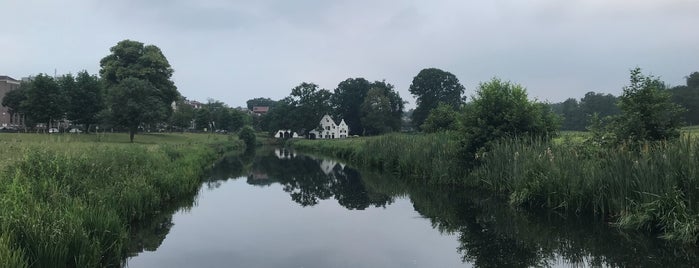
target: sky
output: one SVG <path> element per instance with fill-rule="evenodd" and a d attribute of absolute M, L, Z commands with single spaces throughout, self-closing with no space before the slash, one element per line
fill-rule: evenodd
<path fill-rule="evenodd" d="M 203 101 L 214 98 L 236 108 L 254 97 L 285 98 L 300 82 L 312 82 L 332 91 L 338 83 L 348 78 L 361 77 L 371 81 L 384 80 L 394 85 L 409 107 L 416 105 L 408 89 L 415 75 L 423 68 L 437 68 L 453 73 L 465 87 L 467 97 L 475 94 L 479 84 L 495 77 L 521 84 L 527 88 L 530 98 L 557 103 L 571 97 L 580 98 L 590 91 L 619 94 L 627 83 L 630 69 L 638 67 L 671 85 L 684 85 L 686 75 L 699 70 L 699 0 L 526 0 L 340 0 L 259 0 L 255 1 L 211 0 L 122 0 L 118 1 L 84 0 L 59 1 L 45 0 L 0 0 L 0 74 L 18 78 L 41 73 L 56 74 L 75 73 L 84 70 L 95 74 L 99 72 L 99 62 L 118 41 L 128 39 L 159 46 L 175 71 L 172 78 L 181 94 L 189 99 Z"/>

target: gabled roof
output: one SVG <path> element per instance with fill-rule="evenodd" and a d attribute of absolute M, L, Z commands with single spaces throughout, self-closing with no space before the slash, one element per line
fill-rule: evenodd
<path fill-rule="evenodd" d="M 15 82 L 19 82 L 19 81 L 11 77 L 3 75 L 0 75 L 0 80 L 5 80 Z"/>

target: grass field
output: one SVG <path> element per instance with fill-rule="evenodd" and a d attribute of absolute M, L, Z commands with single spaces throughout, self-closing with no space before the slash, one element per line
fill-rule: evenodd
<path fill-rule="evenodd" d="M 204 172 L 216 158 L 227 152 L 242 149 L 242 143 L 234 136 L 199 134 L 157 134 L 137 135 L 134 143 L 129 143 L 127 134 L 14 134 L 2 133 L 0 137 L 0 226 L 0 267 L 93 267 L 118 265 L 127 253 L 129 225 L 146 220 L 168 204 L 196 192 L 201 183 Z"/>

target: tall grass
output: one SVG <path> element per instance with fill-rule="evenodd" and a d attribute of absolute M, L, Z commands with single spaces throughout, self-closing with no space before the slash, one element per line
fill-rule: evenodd
<path fill-rule="evenodd" d="M 585 143 L 580 135 L 559 138 L 549 141 L 533 139 L 508 139 L 496 142 L 489 151 L 478 155 L 477 166 L 468 170 L 459 159 L 459 137 L 454 133 L 424 135 L 406 135 L 394 134 L 377 137 L 331 141 L 294 141 L 293 147 L 303 150 L 312 150 L 346 159 L 357 164 L 387 170 L 400 175 L 425 178 L 429 182 L 465 185 L 470 187 L 489 190 L 505 198 L 512 206 L 553 209 L 576 214 L 583 214 L 614 221 L 619 227 L 660 233 L 664 238 L 694 244 L 699 238 L 699 140 L 687 135 L 676 141 L 623 146 L 616 148 L 603 148 L 590 143 Z"/>
<path fill-rule="evenodd" d="M 0 267 L 95 267 L 119 264 L 127 253 L 126 248 L 130 224 L 142 221 L 156 213 L 164 206 L 182 196 L 189 196 L 198 189 L 204 170 L 213 162 L 220 152 L 240 146 L 239 142 L 197 140 L 185 137 L 179 142 L 166 139 L 162 143 L 146 144 L 135 144 L 81 141 L 54 141 L 52 137 L 15 136 L 17 141 L 5 141 L 16 149 L 5 159 L 11 162 L 3 168 L 0 179 L 0 231 Z"/>
<path fill-rule="evenodd" d="M 427 135 L 415 135 L 391 134 L 373 137 L 332 140 L 294 140 L 293 147 L 303 150 L 312 151 L 328 154 L 362 165 L 405 176 L 428 179 L 433 183 L 449 183 L 456 182 L 464 170 L 456 160 L 459 148 L 456 133 L 436 133 Z"/>

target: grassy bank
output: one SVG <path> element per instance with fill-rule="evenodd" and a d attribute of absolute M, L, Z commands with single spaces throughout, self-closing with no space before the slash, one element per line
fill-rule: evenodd
<path fill-rule="evenodd" d="M 0 242 L 0 267 L 95 267 L 119 264 L 126 253 L 130 224 L 139 222 L 158 212 L 162 207 L 182 196 L 189 196 L 198 189 L 204 172 L 220 154 L 242 146 L 237 140 L 230 140 L 224 136 L 163 134 L 159 135 L 138 135 L 136 144 L 128 144 L 128 136 L 122 134 L 76 135 L 1 134 L 0 139 L 3 166 L 0 177 Z"/>
<path fill-rule="evenodd" d="M 293 146 L 298 149 L 318 152 L 349 160 L 356 164 L 377 168 L 407 177 L 416 178 L 439 184 L 456 184 L 488 190 L 501 196 L 515 206 L 553 209 L 568 213 L 593 215 L 605 220 L 613 221 L 620 227 L 659 233 L 666 239 L 695 244 L 699 238 L 699 208 L 696 201 L 699 196 L 699 139 L 692 138 L 693 132 L 687 130 L 688 135 L 676 141 L 640 145 L 636 148 L 605 149 L 584 143 L 583 133 L 571 133 L 550 141 L 530 140 L 506 140 L 496 143 L 490 151 L 478 156 L 478 163 L 471 171 L 459 162 L 459 136 L 455 133 L 420 135 L 393 134 L 384 136 L 341 140 L 295 140 Z"/>

